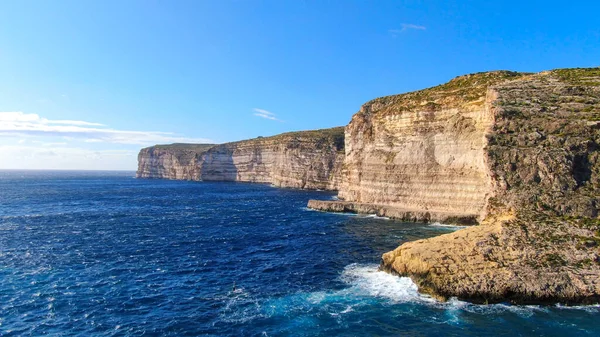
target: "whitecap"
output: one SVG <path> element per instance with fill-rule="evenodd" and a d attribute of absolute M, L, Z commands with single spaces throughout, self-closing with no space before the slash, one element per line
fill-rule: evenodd
<path fill-rule="evenodd" d="M 344 310 L 339 313 L 342 314 L 348 313 L 354 311 L 354 310 L 352 305 L 348 305 Z"/>
<path fill-rule="evenodd" d="M 271 300 L 268 306 L 288 310 L 318 306 L 331 305 L 339 309 L 336 313 L 341 314 L 352 312 L 356 306 L 367 305 L 372 301 L 368 299 L 377 299 L 387 301 L 391 303 L 420 302 L 436 302 L 431 297 L 419 294 L 416 286 L 410 278 L 395 276 L 378 270 L 378 264 L 350 264 L 344 268 L 340 276 L 340 280 L 349 286 L 343 289 L 332 291 L 318 291 L 307 293 L 300 293 L 278 299 Z"/>
<path fill-rule="evenodd" d="M 227 293 L 227 296 L 222 296 L 217 298 L 225 301 L 224 306 L 221 310 L 220 315 L 222 321 L 230 323 L 245 323 L 255 319 L 265 317 L 265 313 L 262 313 L 260 302 L 259 300 L 247 292 L 241 286 Z"/>
<path fill-rule="evenodd" d="M 432 227 L 438 229 L 442 229 L 455 230 L 453 231 L 458 230 L 466 228 L 470 227 L 468 226 L 454 225 L 447 224 L 443 224 L 438 222 L 435 222 L 430 224 L 429 223 L 428 227 Z"/>
<path fill-rule="evenodd" d="M 372 264 L 352 264 L 345 267 L 340 277 L 343 282 L 348 284 L 350 287 L 341 291 L 354 296 L 365 297 L 379 297 L 397 303 L 401 302 L 432 301 L 430 297 L 419 294 L 416 284 L 408 277 L 399 277 L 379 270 L 378 265 Z"/>
<path fill-rule="evenodd" d="M 333 212 L 325 211 L 314 209 L 307 207 L 301 207 L 302 210 L 307 211 L 324 213 L 333 214 L 343 216 L 351 216 L 353 217 L 358 215 L 356 213 L 346 212 Z"/>
<path fill-rule="evenodd" d="M 506 312 L 510 312 L 524 318 L 529 318 L 536 312 L 548 312 L 547 308 L 541 306 L 531 305 L 513 305 L 505 303 L 487 304 L 475 304 L 459 300 L 455 298 L 450 298 L 447 302 L 439 303 L 439 306 L 452 313 L 467 312 L 475 314 L 490 315 L 498 315 Z"/>
<path fill-rule="evenodd" d="M 587 305 L 569 306 L 564 305 L 559 303 L 554 306 L 558 309 L 565 310 L 581 310 L 592 313 L 600 313 L 600 304 Z"/>
<path fill-rule="evenodd" d="M 390 220 L 390 218 L 389 217 L 379 216 L 376 214 L 365 214 L 367 215 L 362 215 L 359 217 L 364 218 L 369 218 L 385 220 Z"/>
<path fill-rule="evenodd" d="M 423 319 L 437 324 L 444 323 L 458 326 L 464 322 L 463 314 L 492 315 L 498 315 L 507 312 L 523 318 L 529 318 L 538 313 L 550 312 L 552 307 L 529 305 L 531 306 L 511 305 L 506 303 L 483 305 L 471 303 L 452 298 L 445 302 L 440 302 L 427 295 L 420 294 L 417 286 L 409 277 L 400 277 L 380 271 L 377 264 L 354 264 L 346 265 L 338 279 L 347 286 L 338 290 L 326 290 L 307 292 L 301 292 L 277 298 L 260 299 L 248 293 L 242 288 L 238 288 L 222 297 L 224 305 L 220 313 L 222 321 L 232 323 L 245 323 L 258 319 L 272 317 L 296 317 L 293 322 L 298 326 L 310 326 L 314 323 L 311 317 L 306 317 L 305 313 L 317 311 L 329 314 L 336 319 L 343 319 L 344 315 L 352 315 L 363 310 L 365 306 L 369 306 L 381 304 L 388 305 L 411 305 L 424 306 L 443 311 L 443 316 L 434 316 Z M 600 305 L 579 307 L 557 307 L 568 309 L 579 308 L 598 311 Z"/>

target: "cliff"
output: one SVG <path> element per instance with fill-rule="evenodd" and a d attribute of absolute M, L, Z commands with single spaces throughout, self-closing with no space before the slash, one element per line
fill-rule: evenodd
<path fill-rule="evenodd" d="M 198 168 L 201 164 L 201 158 L 204 153 L 216 145 L 210 144 L 188 144 L 178 143 L 167 145 L 157 145 L 147 148 L 141 149 L 138 155 L 138 169 L 136 173 L 137 178 L 169 179 L 178 180 L 200 180 L 200 171 Z"/>
<path fill-rule="evenodd" d="M 598 218 L 598 199 L 600 183 L 600 161 L 598 155 L 600 136 L 600 68 L 590 69 L 565 69 L 533 74 L 499 71 L 462 76 L 437 87 L 406 94 L 380 98 L 367 103 L 353 117 L 345 132 L 346 157 L 340 185 L 340 202 L 319 202 L 319 209 L 356 209 L 368 205 L 378 213 L 391 212 L 412 220 L 446 219 L 450 221 L 476 220 L 480 225 L 430 239 L 407 243 L 383 256 L 382 269 L 412 278 L 422 290 L 440 298 L 452 296 L 481 302 L 508 301 L 524 303 L 554 302 L 587 303 L 600 301 L 600 222 Z"/>
<path fill-rule="evenodd" d="M 471 223 L 480 219 L 491 189 L 491 178 L 485 162 L 486 133 L 492 125 L 494 118 L 490 103 L 496 98 L 486 90 L 491 84 L 522 76 L 513 72 L 492 72 L 460 77 L 440 86 L 407 94 L 379 98 L 365 104 L 353 117 L 345 132 L 346 156 L 339 196 L 344 202 L 330 202 L 331 206 L 342 203 L 351 208 L 365 204 L 376 205 L 377 214 L 392 216 L 408 220 L 432 220 Z M 319 209 L 329 209 L 326 204 Z"/>
<path fill-rule="evenodd" d="M 282 187 L 337 190 L 344 152 L 343 127 L 329 129 L 286 133 L 271 137 L 260 137 L 253 139 L 217 145 L 201 144 L 183 144 L 159 145 L 143 149 L 139 152 L 137 178 L 150 178 L 213 181 L 233 181 L 267 183 Z"/>

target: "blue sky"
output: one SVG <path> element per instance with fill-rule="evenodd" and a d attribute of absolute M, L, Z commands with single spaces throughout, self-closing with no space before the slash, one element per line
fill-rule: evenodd
<path fill-rule="evenodd" d="M 565 2 L 539 1 L 306 1 L 295 0 L 253 1 L 98 1 L 23 1 L 0 1 L 0 168 L 63 169 L 136 169 L 136 155 L 140 148 L 157 143 L 184 142 L 223 142 L 300 130 L 346 125 L 361 104 L 376 97 L 410 91 L 442 83 L 461 74 L 500 69 L 532 72 L 561 67 L 591 67 L 600 65 L 600 3 L 595 1 Z"/>

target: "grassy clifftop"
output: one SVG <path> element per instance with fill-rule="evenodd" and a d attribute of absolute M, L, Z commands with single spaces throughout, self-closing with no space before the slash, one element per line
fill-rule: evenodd
<path fill-rule="evenodd" d="M 504 82 L 521 78 L 530 74 L 510 71 L 491 71 L 459 76 L 444 84 L 429 88 L 412 92 L 401 94 L 381 97 L 370 101 L 363 105 L 363 109 L 366 113 L 377 111 L 377 115 L 384 115 L 404 112 L 427 111 L 437 111 L 443 108 L 459 108 L 469 103 L 477 105 L 482 105 L 484 101 L 487 89 L 491 86 Z"/>
<path fill-rule="evenodd" d="M 267 137 L 260 137 L 244 140 L 220 144 L 201 144 L 179 143 L 156 145 L 142 149 L 141 152 L 155 151 L 160 150 L 190 155 L 193 154 L 202 154 L 216 147 L 227 147 L 251 144 L 259 145 L 269 143 L 278 143 L 311 142 L 318 149 L 323 146 L 334 144 L 337 151 L 344 151 L 344 127 L 334 127 L 334 128 L 289 132 Z"/>
<path fill-rule="evenodd" d="M 148 149 L 152 148 L 157 149 L 170 150 L 193 151 L 199 152 L 203 152 L 215 146 L 215 144 L 202 144 L 182 143 L 175 143 L 171 144 L 161 144 L 148 147 Z"/>
<path fill-rule="evenodd" d="M 229 148 L 243 146 L 265 146 L 269 144 L 286 144 L 286 146 L 293 148 L 301 145 L 305 146 L 309 146 L 314 148 L 320 150 L 333 145 L 338 152 L 344 151 L 344 127 L 335 127 L 335 128 L 301 131 L 290 132 L 268 137 L 259 137 L 251 139 L 228 143 L 218 145 L 218 148 Z"/>
<path fill-rule="evenodd" d="M 600 86 L 600 68 L 571 68 L 569 69 L 559 69 L 535 74 L 502 70 L 498 71 L 483 72 L 459 76 L 444 84 L 408 93 L 380 97 L 366 103 L 363 107 L 364 112 L 368 113 L 376 111 L 381 115 L 415 111 L 437 111 L 443 108 L 463 108 L 467 105 L 475 107 L 483 104 L 487 89 L 510 81 L 527 80 L 532 77 L 539 78 L 545 77 L 564 84 L 582 86 Z"/>

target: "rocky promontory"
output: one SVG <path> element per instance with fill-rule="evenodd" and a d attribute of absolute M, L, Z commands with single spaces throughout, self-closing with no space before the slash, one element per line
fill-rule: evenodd
<path fill-rule="evenodd" d="M 418 220 L 430 220 L 450 213 L 476 218 L 479 225 L 434 238 L 406 243 L 383 256 L 381 268 L 389 272 L 411 277 L 421 290 L 441 299 L 453 297 L 484 303 L 506 301 L 517 303 L 596 303 L 600 301 L 600 221 L 598 217 L 600 190 L 600 68 L 586 69 L 562 69 L 534 74 L 499 71 L 462 76 L 440 86 L 406 94 L 380 98 L 367 103 L 353 117 L 345 132 L 346 154 L 339 194 L 341 202 L 311 203 L 324 210 L 349 210 L 393 208 L 397 214 L 421 214 Z"/>
<path fill-rule="evenodd" d="M 270 137 L 258 137 L 253 139 L 216 145 L 210 144 L 182 144 L 158 145 L 142 149 L 138 156 L 137 178 L 169 179 L 203 181 L 231 181 L 269 183 L 275 186 L 308 189 L 337 190 L 339 181 L 339 177 L 344 155 L 344 136 L 342 127 L 337 128 L 286 133 Z"/>

